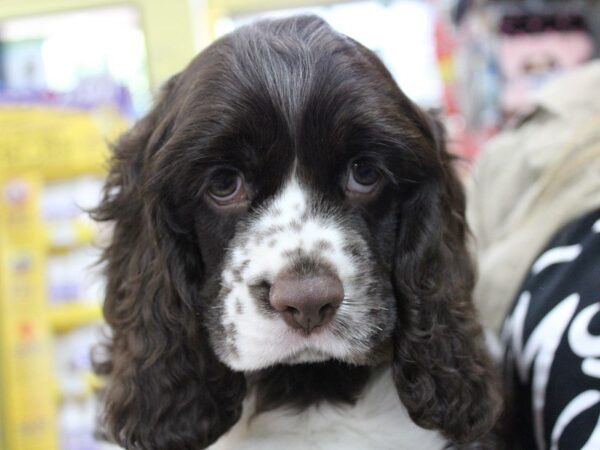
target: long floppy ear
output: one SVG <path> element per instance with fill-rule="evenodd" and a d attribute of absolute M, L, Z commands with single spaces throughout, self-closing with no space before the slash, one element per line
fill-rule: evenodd
<path fill-rule="evenodd" d="M 151 159 L 169 138 L 178 106 L 176 78 L 169 82 L 154 109 L 119 140 L 115 148 L 103 201 L 94 214 L 98 220 L 112 221 L 115 225 L 112 241 L 105 251 L 107 283 L 104 316 L 111 329 L 111 335 L 104 361 L 97 362 L 97 371 L 106 377 L 107 384 L 102 396 L 103 404 L 102 424 L 110 438 L 127 449 L 161 450 L 195 450 L 209 446 L 239 419 L 245 388 L 244 375 L 234 373 L 217 360 L 209 345 L 207 334 L 202 322 L 202 306 L 198 298 L 204 274 L 198 243 L 169 220 L 158 196 L 149 193 L 145 186 L 153 175 Z"/>
<path fill-rule="evenodd" d="M 400 211 L 393 276 L 398 305 L 398 318 L 394 346 L 393 373 L 398 392 L 412 419 L 422 427 L 439 430 L 453 442 L 459 444 L 473 442 L 488 432 L 495 424 L 500 406 L 492 365 L 485 349 L 482 333 L 471 298 L 474 281 L 474 269 L 466 247 L 468 231 L 465 221 L 465 200 L 462 186 L 453 168 L 453 157 L 445 150 L 443 129 L 441 125 L 417 109 L 415 115 L 436 153 L 431 173 L 420 191 Z"/>

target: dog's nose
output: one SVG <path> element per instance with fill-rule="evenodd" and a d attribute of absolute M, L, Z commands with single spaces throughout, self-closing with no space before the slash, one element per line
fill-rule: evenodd
<path fill-rule="evenodd" d="M 274 309 L 280 313 L 287 324 L 294 328 L 302 329 L 308 334 L 315 328 L 331 321 L 337 309 L 343 301 L 344 293 L 342 284 L 337 276 L 329 273 L 309 274 L 301 275 L 290 272 L 282 272 L 275 279 L 271 287 L 269 300 Z"/>

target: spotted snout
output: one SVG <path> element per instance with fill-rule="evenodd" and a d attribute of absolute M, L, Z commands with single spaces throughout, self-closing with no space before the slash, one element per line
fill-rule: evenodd
<path fill-rule="evenodd" d="M 236 370 L 256 370 L 283 363 L 292 364 L 316 362 L 332 359 L 358 364 L 380 360 L 386 357 L 385 346 L 395 326 L 395 301 L 384 271 L 379 270 L 366 228 L 348 220 L 338 209 L 328 206 L 321 197 L 315 195 L 294 176 L 281 189 L 268 205 L 256 210 L 239 228 L 227 251 L 220 280 L 221 288 L 214 306 L 209 311 L 218 322 L 210 336 L 217 355 L 224 363 Z"/>

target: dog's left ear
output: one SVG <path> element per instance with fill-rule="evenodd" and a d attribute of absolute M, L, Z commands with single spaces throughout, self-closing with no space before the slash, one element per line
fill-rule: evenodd
<path fill-rule="evenodd" d="M 397 328 L 395 335 L 393 369 L 395 383 L 401 399 L 415 423 L 425 428 L 440 430 L 447 438 L 458 444 L 473 442 L 491 430 L 498 416 L 500 403 L 491 362 L 486 351 L 482 333 L 471 298 L 471 293 L 474 283 L 474 268 L 466 246 L 468 231 L 465 221 L 465 199 L 463 189 L 453 167 L 454 158 L 445 149 L 443 126 L 434 118 L 415 107 L 415 117 L 434 155 L 431 159 L 431 174 L 413 198 L 404 204 L 399 213 L 393 280 L 398 306 Z"/>

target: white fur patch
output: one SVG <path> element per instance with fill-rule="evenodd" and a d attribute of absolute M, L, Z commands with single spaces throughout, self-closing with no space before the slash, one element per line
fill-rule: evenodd
<path fill-rule="evenodd" d="M 378 306 L 365 304 L 364 298 L 368 297 L 368 284 L 364 280 L 371 275 L 364 272 L 364 261 L 371 258 L 368 246 L 357 232 L 325 212 L 317 213 L 311 212 L 307 193 L 293 177 L 272 202 L 254 215 L 247 228 L 236 235 L 226 256 L 222 277 L 222 295 L 223 311 L 221 319 L 230 346 L 217 351 L 220 358 L 234 370 L 255 370 L 281 363 L 315 362 L 334 358 L 359 363 L 369 349 L 370 337 L 382 331 L 366 316 Z M 288 266 L 298 252 L 310 255 L 312 251 L 336 271 L 344 290 L 344 299 L 331 323 L 318 332 L 305 336 L 290 328 L 276 312 L 269 314 L 264 311 L 250 292 L 250 286 L 263 281 L 271 284 L 279 272 Z M 345 246 L 349 242 L 359 247 L 363 267 Z"/>
<path fill-rule="evenodd" d="M 264 450 L 275 449 L 298 450 L 363 450 L 367 449 L 388 450 L 414 450 L 418 449 L 437 450 L 443 449 L 448 442 L 436 431 L 426 430 L 413 423 L 399 399 L 388 368 L 374 375 L 361 397 L 355 406 L 338 406 L 327 404 L 311 407 L 301 413 L 280 409 L 261 414 L 249 421 L 250 415 L 253 410 L 253 401 L 251 397 L 246 400 L 242 417 L 235 426 L 212 446 L 210 450 Z"/>

